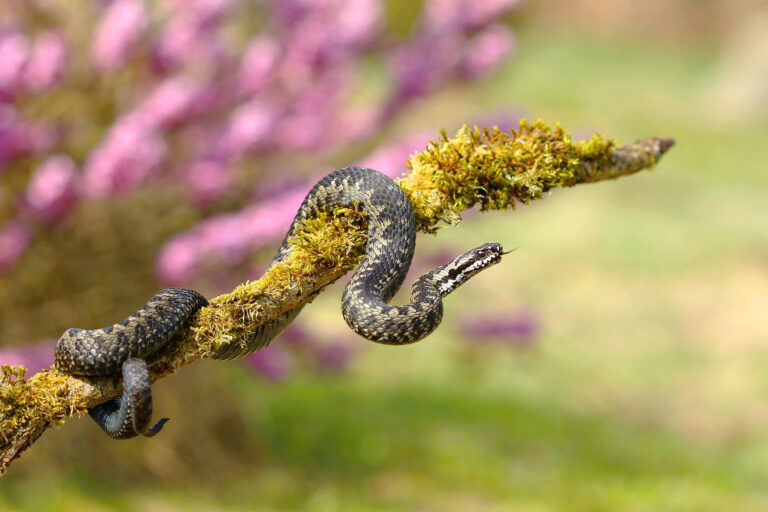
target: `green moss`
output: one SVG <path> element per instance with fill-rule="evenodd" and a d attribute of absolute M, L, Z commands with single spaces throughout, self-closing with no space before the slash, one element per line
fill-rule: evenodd
<path fill-rule="evenodd" d="M 426 150 L 412 156 L 407 163 L 412 173 L 398 181 L 414 207 L 419 230 L 434 232 L 440 221 L 456 225 L 461 219 L 461 212 L 479 203 L 482 210 L 514 208 L 517 202 L 527 203 L 532 200 L 540 199 L 547 190 L 571 183 L 579 167 L 588 162 L 602 161 L 610 163 L 615 142 L 596 135 L 584 142 L 573 142 L 559 124 L 552 128 L 539 119 L 532 124 L 522 119 L 518 129 L 505 134 L 496 128 L 485 129 L 462 127 L 452 139 L 443 131 L 437 142 L 432 142 Z"/>

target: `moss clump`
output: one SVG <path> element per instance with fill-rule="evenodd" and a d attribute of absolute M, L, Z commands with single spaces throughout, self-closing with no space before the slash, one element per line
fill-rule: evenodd
<path fill-rule="evenodd" d="M 553 129 L 539 119 L 531 124 L 522 119 L 518 129 L 507 133 L 494 129 L 469 129 L 465 124 L 452 139 L 443 131 L 437 142 L 432 142 L 427 149 L 410 157 L 407 166 L 413 172 L 398 181 L 414 207 L 418 229 L 434 233 L 440 221 L 456 225 L 461 219 L 461 212 L 480 202 L 481 210 L 514 208 L 517 202 L 525 203 L 542 197 L 543 193 L 552 188 L 571 184 L 580 167 L 588 162 L 603 161 L 610 164 L 615 142 L 596 135 L 586 141 L 574 143 L 558 123 Z"/>
<path fill-rule="evenodd" d="M 197 318 L 191 321 L 194 326 L 194 339 L 180 345 L 199 353 L 202 346 L 204 356 L 210 356 L 226 344 L 240 342 L 249 337 L 258 325 L 304 303 L 310 302 L 326 285 L 331 283 L 358 264 L 364 252 L 367 240 L 367 216 L 361 208 L 354 206 L 321 212 L 298 228 L 295 235 L 290 241 L 292 249 L 288 258 L 274 267 L 258 281 L 244 283 L 231 292 L 212 299 L 209 307 L 200 310 Z M 324 282 L 318 290 L 317 281 Z M 313 289 L 308 297 L 306 289 Z"/>
<path fill-rule="evenodd" d="M 51 424 L 63 423 L 65 417 L 70 416 L 79 410 L 85 411 L 85 401 L 71 401 L 68 384 L 70 377 L 55 371 L 44 371 L 37 374 L 30 380 L 25 379 L 26 369 L 22 366 L 2 365 L 0 381 L 0 432 L 5 443 L 9 441 L 8 434 L 32 428 L 38 423 Z M 45 389 L 44 393 L 39 391 Z"/>

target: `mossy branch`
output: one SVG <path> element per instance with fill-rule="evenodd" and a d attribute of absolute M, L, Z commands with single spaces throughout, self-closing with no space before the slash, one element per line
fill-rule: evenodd
<path fill-rule="evenodd" d="M 552 129 L 539 120 L 532 124 L 522 121 L 518 130 L 505 134 L 496 129 L 470 129 L 465 126 L 451 139 L 443 132 L 440 139 L 409 159 L 410 174 L 397 181 L 413 205 L 419 231 L 435 232 L 442 222 L 455 225 L 461 218 L 461 212 L 479 203 L 482 210 L 514 208 L 516 202 L 529 203 L 553 188 L 611 179 L 652 167 L 674 142 L 670 139 L 650 138 L 622 148 L 598 135 L 584 142 L 573 142 L 559 125 Z M 365 213 L 356 208 L 340 208 L 307 222 L 296 236 L 291 256 L 257 281 L 244 283 L 230 293 L 215 298 L 195 315 L 180 335 L 151 365 L 152 380 L 166 376 L 230 343 L 243 343 L 257 326 L 303 303 L 309 302 L 326 287 L 358 264 L 367 240 Z M 2 366 L 0 390 L 0 473 L 50 426 L 116 396 L 122 391 L 119 377 L 84 378 L 67 375 L 52 368 L 25 379 L 25 368 Z"/>

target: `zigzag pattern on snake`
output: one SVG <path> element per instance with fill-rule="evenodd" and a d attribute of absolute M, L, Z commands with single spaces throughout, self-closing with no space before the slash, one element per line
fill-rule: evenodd
<path fill-rule="evenodd" d="M 372 169 L 348 167 L 333 172 L 318 182 L 306 196 L 270 266 L 285 260 L 291 251 L 290 239 L 301 225 L 320 211 L 359 204 L 366 213 L 368 225 L 368 241 L 364 257 L 344 291 L 342 299 L 342 313 L 349 326 L 360 335 L 375 342 L 389 344 L 404 344 L 416 342 L 432 332 L 442 320 L 442 298 L 480 271 L 500 261 L 504 252 L 500 243 L 486 244 L 463 254 L 417 279 L 412 287 L 411 302 L 403 307 L 387 304 L 402 285 L 412 260 L 415 246 L 415 221 L 411 206 L 402 190 L 388 177 Z M 118 324 L 102 329 L 87 331 L 70 328 L 57 343 L 56 367 L 62 371 L 82 375 L 108 375 L 123 370 L 124 392 L 122 397 L 90 410 L 91 415 L 110 436 L 121 439 L 139 435 L 152 436 L 162 428 L 164 419 L 150 428 L 151 406 L 151 391 L 144 361 L 176 334 L 188 317 L 208 302 L 194 290 L 172 288 L 161 291 L 140 310 Z M 229 344 L 213 356 L 218 359 L 230 359 L 245 356 L 269 344 L 301 311 L 301 305 L 276 319 L 263 323 L 245 338 Z"/>

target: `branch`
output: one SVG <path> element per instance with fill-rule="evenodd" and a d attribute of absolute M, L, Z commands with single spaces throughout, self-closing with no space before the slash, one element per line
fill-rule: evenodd
<path fill-rule="evenodd" d="M 444 223 L 458 224 L 461 212 L 479 203 L 482 210 L 514 208 L 517 202 L 525 203 L 542 197 L 549 189 L 618 178 L 652 167 L 674 143 L 673 139 L 650 138 L 622 148 L 598 135 L 587 141 L 573 143 L 559 125 L 552 129 L 539 120 L 532 124 L 521 121 L 520 128 L 509 133 L 463 127 L 452 139 L 443 132 L 440 139 L 409 159 L 410 174 L 397 181 L 413 205 L 419 231 L 434 232 Z M 257 326 L 301 304 L 312 301 L 321 291 L 359 263 L 367 241 L 366 214 L 357 208 L 341 208 L 307 221 L 297 233 L 290 258 L 274 267 L 258 281 L 242 284 L 230 293 L 211 299 L 210 304 L 197 312 L 179 336 L 151 363 L 151 377 L 153 381 L 173 373 L 200 358 L 209 357 L 220 348 L 231 343 L 244 343 Z M 49 427 L 119 395 L 122 391 L 119 376 L 91 378 L 67 375 L 52 368 L 25 379 L 26 368 L 3 366 L 0 382 L 0 473 Z"/>

